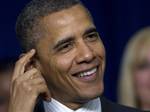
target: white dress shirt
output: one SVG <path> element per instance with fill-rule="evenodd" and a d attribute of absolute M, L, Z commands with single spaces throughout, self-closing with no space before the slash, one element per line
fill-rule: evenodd
<path fill-rule="evenodd" d="M 73 110 L 69 108 L 61 103 L 52 98 L 51 102 L 48 102 L 44 101 L 44 106 L 45 112 L 101 112 L 101 105 L 100 98 L 95 98 L 97 99 L 92 100 L 85 104 L 80 108 L 76 110 Z"/>

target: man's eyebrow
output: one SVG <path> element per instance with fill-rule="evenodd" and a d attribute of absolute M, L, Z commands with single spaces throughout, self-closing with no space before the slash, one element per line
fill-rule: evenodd
<path fill-rule="evenodd" d="M 85 31 L 83 35 L 86 35 L 93 32 L 97 32 L 96 28 L 95 27 L 91 27 L 86 30 Z"/>
<path fill-rule="evenodd" d="M 74 40 L 74 37 L 72 36 L 68 37 L 66 37 L 61 40 L 60 40 L 57 42 L 56 43 L 53 48 L 54 49 L 58 48 L 58 47 L 64 43 L 66 43 Z"/>

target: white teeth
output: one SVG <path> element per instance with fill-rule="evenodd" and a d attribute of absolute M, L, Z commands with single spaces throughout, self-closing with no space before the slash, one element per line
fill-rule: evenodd
<path fill-rule="evenodd" d="M 80 73 L 79 77 L 89 76 L 90 75 L 96 72 L 97 70 L 97 68 L 93 68 L 95 69 L 89 70 L 90 71 Z"/>

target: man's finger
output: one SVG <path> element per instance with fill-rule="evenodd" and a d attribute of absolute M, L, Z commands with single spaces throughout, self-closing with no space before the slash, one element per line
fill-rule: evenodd
<path fill-rule="evenodd" d="M 20 82 L 20 83 L 26 81 L 27 80 L 31 80 L 32 78 L 36 78 L 40 77 L 41 78 L 38 74 L 39 74 L 38 70 L 36 68 L 32 68 L 34 69 L 31 69 L 24 73 L 25 74 L 16 79 Z"/>
<path fill-rule="evenodd" d="M 51 95 L 49 90 L 46 84 L 43 83 L 43 84 L 38 85 L 36 88 L 38 93 L 39 93 L 43 100 L 47 101 L 51 101 Z"/>
<path fill-rule="evenodd" d="M 25 71 L 25 66 L 29 63 L 31 58 L 34 56 L 35 52 L 35 50 L 33 49 L 31 50 L 20 59 L 17 61 L 15 67 L 13 75 L 12 80 L 15 80 L 18 76 L 23 74 Z"/>

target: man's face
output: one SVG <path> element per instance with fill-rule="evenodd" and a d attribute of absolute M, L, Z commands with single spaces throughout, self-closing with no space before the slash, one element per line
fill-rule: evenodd
<path fill-rule="evenodd" d="M 40 26 L 42 30 L 43 36 L 38 42 L 36 47 L 39 60 L 43 72 L 42 73 L 46 80 L 51 93 L 52 97 L 56 99 L 62 103 L 69 106 L 74 105 L 74 103 L 84 103 L 92 99 L 101 95 L 103 91 L 103 75 L 105 63 L 105 50 L 102 42 L 99 37 L 98 33 L 91 19 L 88 14 L 85 10 L 81 5 L 76 5 L 76 6 L 54 13 L 45 17 L 41 21 L 41 26 Z"/>

